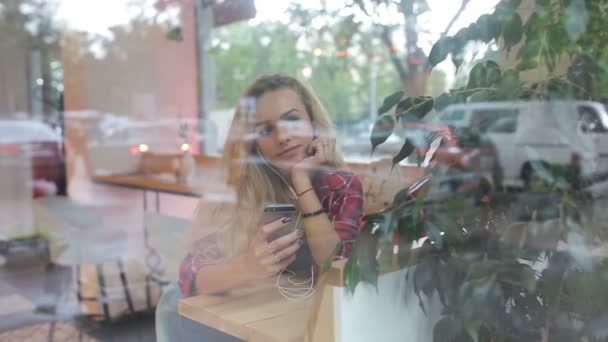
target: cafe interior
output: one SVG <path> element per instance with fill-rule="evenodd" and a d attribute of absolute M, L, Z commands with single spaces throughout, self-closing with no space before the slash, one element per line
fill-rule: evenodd
<path fill-rule="evenodd" d="M 117 0 L 98 2 L 72 0 L 0 0 L 0 304 L 0 341 L 373 341 L 442 341 L 441 332 L 450 331 L 468 341 L 484 340 L 485 321 L 469 319 L 470 312 L 462 311 L 464 328 L 453 328 L 462 322 L 446 319 L 446 293 L 434 289 L 452 265 L 432 252 L 449 233 L 428 222 L 420 232 L 406 233 L 389 228 L 402 200 L 415 220 L 440 216 L 416 199 L 419 192 L 435 201 L 448 193 L 466 193 L 480 210 L 489 209 L 496 191 L 520 197 L 520 190 L 508 192 L 497 185 L 495 168 L 484 169 L 484 161 L 497 159 L 496 150 L 462 146 L 446 137 L 425 147 L 411 144 L 417 137 L 401 134 L 393 119 L 389 132 L 378 123 L 402 106 L 406 97 L 426 99 L 441 96 L 468 77 L 448 62 L 427 70 L 437 39 L 472 25 L 483 15 L 492 14 L 502 1 L 367 1 L 176 0 Z M 207 223 L 193 220 L 203 210 L 241 201 L 241 192 L 230 185 L 224 157 L 230 126 L 246 86 L 262 75 L 279 73 L 292 76 L 311 86 L 323 102 L 336 129 L 335 141 L 348 169 L 361 182 L 361 236 L 355 243 L 356 258 L 330 256 L 324 264 L 316 264 L 308 275 L 277 273 L 218 293 L 183 294 L 181 265 L 193 242 L 192 231 Z M 504 70 L 516 66 L 516 54 L 506 52 L 498 39 L 496 44 L 468 46 L 472 60 L 480 53 Z M 537 13 L 532 1 L 523 1 L 518 10 L 523 19 Z M 539 70 L 520 74 L 523 82 L 533 82 L 543 76 Z M 522 281 L 534 282 L 543 267 L 530 261 L 532 275 Z M 466 214 L 457 217 L 459 234 L 467 235 Z M 408 123 L 412 133 L 430 129 L 427 123 Z M 594 244 L 595 258 L 605 256 L 606 249 Z M 485 229 L 502 218 L 490 215 Z M 492 293 L 494 278 L 489 278 L 485 292 Z M 434 178 L 438 189 L 428 190 Z M 440 129 L 455 133 L 447 124 Z M 523 235 L 512 238 L 524 244 Z M 422 145 L 431 141 L 423 135 Z"/>

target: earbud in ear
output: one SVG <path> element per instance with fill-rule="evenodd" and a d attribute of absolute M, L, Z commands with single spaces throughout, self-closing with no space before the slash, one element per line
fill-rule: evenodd
<path fill-rule="evenodd" d="M 262 153 L 260 148 L 259 145 L 255 144 L 253 147 L 253 148 L 255 152 L 264 164 L 270 165 L 269 164 L 266 160 L 266 159 Z"/>

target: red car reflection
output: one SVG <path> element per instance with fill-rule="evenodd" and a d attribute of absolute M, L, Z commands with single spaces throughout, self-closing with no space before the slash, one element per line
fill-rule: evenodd
<path fill-rule="evenodd" d="M 415 145 L 419 155 L 426 156 L 425 163 L 444 169 L 459 170 L 458 177 L 468 180 L 461 185 L 469 184 L 473 187 L 477 186 L 480 181 L 489 183 L 495 188 L 501 184 L 500 168 L 496 150 L 493 144 L 480 133 L 464 129 L 456 129 L 452 126 L 425 122 L 409 122 L 404 124 L 407 138 Z"/>
<path fill-rule="evenodd" d="M 64 157 L 62 137 L 45 124 L 32 120 L 0 120 L 0 167 L 9 174 L 17 175 L 23 172 L 29 172 L 28 168 L 31 167 L 32 178 L 31 183 L 32 194 L 33 198 L 44 196 L 65 193 L 65 174 L 63 166 Z"/>

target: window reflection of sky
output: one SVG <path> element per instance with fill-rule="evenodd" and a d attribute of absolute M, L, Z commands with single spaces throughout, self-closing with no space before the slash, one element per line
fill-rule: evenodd
<path fill-rule="evenodd" d="M 158 0 L 140 0 L 136 1 L 124 0 L 91 1 L 71 0 L 57 0 L 58 8 L 56 18 L 63 27 L 112 40 L 113 36 L 110 28 L 114 26 L 126 25 L 136 17 L 179 26 L 179 11 L 177 7 L 168 6 L 163 13 L 159 13 L 155 5 Z M 419 46 L 428 54 L 433 44 L 437 40 L 460 7 L 460 1 L 428 0 L 430 11 L 421 15 L 418 21 L 421 30 L 419 38 Z M 319 9 L 321 1 L 300 0 L 274 1 L 270 0 L 254 0 L 257 12 L 256 17 L 249 22 L 253 26 L 266 22 L 276 20 L 287 21 L 291 20 L 285 14 L 288 7 L 293 4 L 301 4 L 306 7 Z M 348 6 L 351 2 L 345 0 L 326 2 L 327 8 L 339 10 L 344 16 L 354 13 L 357 21 L 362 25 L 371 25 L 372 21 L 387 24 L 400 24 L 403 20 L 398 11 L 382 8 L 376 8 L 376 19 L 372 19 L 359 10 L 353 10 Z M 473 22 L 481 15 L 492 11 L 498 0 L 471 0 L 451 29 L 449 34 L 453 34 L 462 28 L 467 26 Z M 99 41 L 92 42 L 90 49 L 99 59 L 105 56 L 105 52 Z M 447 73 L 449 82 L 455 70 L 451 63 L 443 63 L 437 67 Z M 392 41 L 398 46 L 403 46 L 405 39 L 401 30 L 396 30 Z M 314 28 L 333 24 L 325 21 L 330 19 L 317 18 L 310 23 Z M 480 46 L 475 48 L 481 54 L 488 47 Z M 466 58 L 473 57 L 472 52 Z"/>
<path fill-rule="evenodd" d="M 150 19 L 158 13 L 155 7 L 156 0 L 141 0 L 136 2 L 125 0 L 89 1 L 73 0 L 59 0 L 57 19 L 66 23 L 68 28 L 107 36 L 111 34 L 108 28 L 113 26 L 126 24 L 133 18 L 140 15 Z M 443 31 L 445 27 L 460 6 L 460 1 L 428 0 L 431 11 L 421 17 L 420 23 L 430 35 L 428 45 L 422 48 L 429 51 L 432 43 Z M 288 0 L 289 1 L 257 0 L 255 4 L 257 11 L 256 18 L 251 21 L 252 24 L 258 24 L 262 22 L 284 18 L 284 13 L 290 4 L 299 3 L 315 8 L 320 6 L 318 1 Z M 490 12 L 498 1 L 494 0 L 472 0 L 452 29 L 452 33 L 476 20 L 481 14 Z M 345 8 L 345 1 L 333 1 L 326 4 L 332 8 Z M 400 22 L 397 14 L 393 21 Z"/>

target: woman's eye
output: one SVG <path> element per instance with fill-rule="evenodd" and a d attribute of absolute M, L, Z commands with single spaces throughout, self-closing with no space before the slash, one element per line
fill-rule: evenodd
<path fill-rule="evenodd" d="M 300 119 L 300 117 L 296 115 L 290 115 L 286 117 L 282 120 L 289 121 L 299 121 Z"/>
<path fill-rule="evenodd" d="M 262 137 L 269 135 L 272 131 L 272 128 L 269 126 L 264 126 L 258 130 L 258 134 L 261 138 Z"/>
<path fill-rule="evenodd" d="M 295 115 L 291 115 L 291 116 L 284 117 L 281 121 L 281 123 L 282 127 L 289 128 L 294 128 L 299 126 L 301 119 L 299 116 Z"/>

